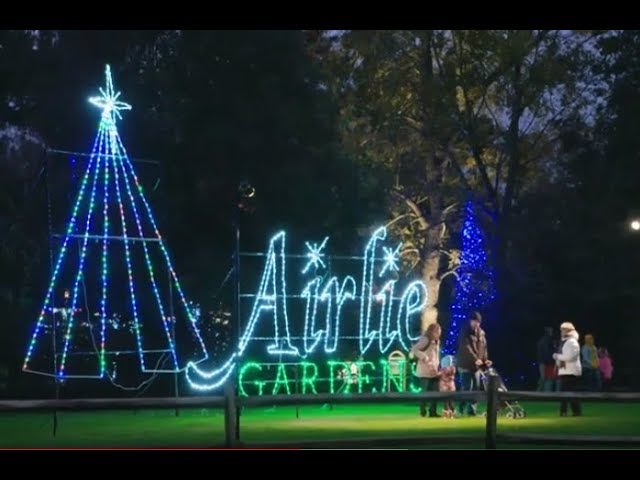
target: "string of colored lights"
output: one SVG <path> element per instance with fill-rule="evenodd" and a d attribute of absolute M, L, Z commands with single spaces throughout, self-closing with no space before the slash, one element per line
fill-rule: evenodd
<path fill-rule="evenodd" d="M 101 336 L 100 359 L 100 376 L 103 377 L 106 369 L 105 356 L 105 338 L 107 318 L 107 293 L 108 279 L 108 251 L 107 247 L 108 243 L 107 237 L 109 236 L 109 222 L 108 211 L 109 191 L 108 187 L 109 183 L 109 163 L 107 159 L 103 159 L 104 163 L 103 205 L 103 234 L 104 236 L 102 244 L 102 281 L 101 316 Z"/>
<path fill-rule="evenodd" d="M 175 342 L 168 325 L 169 319 L 164 313 L 161 298 L 153 274 L 154 270 L 146 243 L 151 240 L 159 244 L 170 274 L 188 316 L 188 327 L 196 337 L 200 350 L 200 358 L 193 361 L 201 361 L 207 358 L 207 352 L 197 326 L 196 321 L 190 310 L 149 206 L 116 127 L 116 117 L 121 119 L 120 110 L 130 110 L 131 106 L 119 100 L 120 93 L 114 91 L 110 67 L 105 69 L 106 89 L 100 88 L 101 96 L 91 97 L 88 101 L 101 108 L 102 113 L 98 130 L 89 160 L 72 212 L 40 315 L 36 323 L 22 369 L 36 373 L 43 373 L 29 368 L 48 311 L 53 311 L 50 305 L 53 300 L 53 292 L 66 256 L 70 238 L 80 238 L 79 264 L 73 284 L 70 307 L 65 322 L 64 346 L 61 354 L 54 353 L 54 375 L 66 378 L 102 378 L 106 375 L 115 383 L 106 367 L 106 355 L 113 353 L 108 351 L 107 324 L 110 320 L 108 296 L 110 283 L 108 241 L 121 240 L 125 243 L 125 258 L 137 346 L 142 372 L 158 373 L 158 368 L 164 361 L 161 356 L 153 370 L 145 366 L 142 332 L 137 303 L 129 242 L 141 241 L 145 255 L 145 263 L 152 279 L 152 285 L 173 359 L 174 369 L 161 372 L 173 372 L 180 371 Z M 99 240 L 102 245 L 99 306 L 100 328 L 99 347 L 94 336 L 92 322 L 88 321 L 89 331 L 95 354 L 99 360 L 99 375 L 69 375 L 65 371 L 68 355 L 82 352 L 71 352 L 74 329 L 74 316 L 78 311 L 79 285 L 82 280 L 84 290 L 84 271 L 88 256 L 87 244 L 89 239 Z M 110 186 L 114 183 L 123 232 L 122 238 L 110 235 L 111 226 L 109 218 Z M 127 191 L 138 229 L 139 238 L 128 237 L 121 182 Z M 94 216 L 97 187 L 102 180 L 102 232 L 98 235 L 92 234 L 92 225 L 98 220 Z M 136 197 L 141 199 L 149 221 L 154 229 L 156 238 L 152 239 L 145 238 L 141 220 L 136 205 Z M 79 211 L 85 203 L 89 181 L 92 176 L 92 185 L 84 231 L 78 233 Z M 134 194 L 127 175 L 132 175 L 136 188 Z M 55 360 L 59 355 L 61 359 L 58 367 Z M 52 328 L 56 328 L 55 317 Z"/>
<path fill-rule="evenodd" d="M 131 256 L 127 228 L 121 191 L 119 170 L 124 167 L 120 164 L 114 166 L 114 177 L 116 188 L 116 193 L 120 215 L 125 249 L 125 259 L 127 271 L 127 276 L 135 331 L 137 344 L 137 351 L 139 358 L 141 371 L 146 371 L 140 327 L 140 323 L 139 318 L 133 278 L 133 269 L 131 263 Z M 175 356 L 174 363 L 175 365 Z"/>
<path fill-rule="evenodd" d="M 175 352 L 175 346 L 167 321 L 167 317 L 165 313 L 160 293 L 157 284 L 152 264 L 146 242 L 142 242 L 142 245 L 145 261 L 149 275 L 149 279 L 156 301 L 166 336 L 168 340 L 174 362 L 174 368 L 179 370 L 177 356 Z M 125 189 L 129 197 L 131 209 L 132 208 L 139 235 L 142 237 L 144 234 L 140 218 L 127 176 L 123 162 L 119 159 L 118 164 L 122 170 Z M 146 366 L 142 357 L 142 370 L 146 372 Z M 143 341 L 140 334 L 140 341 Z"/>
<path fill-rule="evenodd" d="M 85 258 L 87 251 L 88 237 L 91 223 L 91 219 L 95 203 L 95 197 L 97 182 L 99 175 L 101 165 L 104 160 L 99 158 L 93 180 L 85 229 L 82 239 L 82 245 L 79 257 L 79 264 L 73 285 L 71 307 L 71 311 L 68 318 L 67 329 L 64 339 L 64 345 L 58 373 L 59 377 L 65 377 L 64 372 L 68 349 L 71 341 L 71 335 L 73 327 L 78 297 L 78 290 L 84 267 Z M 102 144 L 104 133 L 100 137 L 99 147 Z"/>
<path fill-rule="evenodd" d="M 193 360 L 189 363 L 199 363 L 208 359 L 208 353 L 200 332 L 196 325 L 196 320 L 189 307 L 183 290 L 172 263 L 167 249 L 158 228 L 149 204 L 143 192 L 143 190 L 133 167 L 119 136 L 118 135 L 117 140 L 124 155 L 120 160 L 127 166 L 137 188 L 138 194 L 144 205 L 148 217 L 154 230 L 163 255 L 177 291 L 180 297 L 182 305 L 192 328 L 192 332 L 196 338 L 201 349 L 202 355 L 199 359 Z"/>
<path fill-rule="evenodd" d="M 43 306 L 41 310 L 29 344 L 23 365 L 23 370 L 28 371 L 30 362 L 38 336 L 42 328 L 43 322 L 50 303 L 53 292 L 60 270 L 61 266 L 66 254 L 68 244 L 76 225 L 78 211 L 83 199 L 88 180 L 93 169 L 96 165 L 98 161 L 96 157 L 92 155 L 90 158 L 89 163 L 81 184 L 72 212 L 65 236 L 56 262 L 45 298 Z M 99 140 L 97 137 L 94 143 L 94 151 Z M 55 319 L 53 327 L 55 329 Z"/>

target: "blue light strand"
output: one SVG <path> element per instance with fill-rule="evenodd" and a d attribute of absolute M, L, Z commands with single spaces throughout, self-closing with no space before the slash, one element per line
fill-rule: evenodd
<path fill-rule="evenodd" d="M 97 168 L 97 160 L 95 156 L 91 156 L 76 199 L 72 212 L 71 218 L 68 224 L 63 243 L 58 256 L 41 311 L 35 326 L 23 364 L 23 370 L 28 370 L 31 357 L 49 305 L 62 263 L 66 255 L 67 247 L 73 231 L 76 225 L 77 218 L 79 207 L 82 202 L 89 177 L 93 167 Z M 97 136 L 94 143 L 94 149 L 98 142 Z M 55 328 L 55 318 L 53 318 L 53 328 Z"/>
<path fill-rule="evenodd" d="M 365 249 L 362 283 L 360 315 L 361 322 L 360 325 L 360 336 L 359 345 L 361 354 L 365 354 L 375 340 L 375 336 L 378 332 L 374 330 L 370 330 L 370 320 L 373 296 L 373 290 L 375 259 L 375 253 L 377 242 L 385 239 L 387 231 L 383 226 L 374 232 Z M 364 317 L 364 322 L 361 321 Z"/>
<path fill-rule="evenodd" d="M 64 371 L 67 354 L 71 338 L 71 334 L 74 322 L 80 280 L 82 279 L 89 235 L 92 214 L 94 209 L 96 188 L 102 161 L 106 162 L 106 159 L 98 158 L 98 167 L 95 172 L 92 187 L 87 218 L 85 225 L 85 231 L 83 237 L 78 269 L 74 283 L 72 297 L 71 310 L 67 324 L 67 331 L 65 339 L 58 376 L 64 377 Z M 102 143 L 104 135 L 100 135 L 99 150 Z"/>
<path fill-rule="evenodd" d="M 383 247 L 384 253 L 384 263 L 379 276 L 382 277 L 387 270 L 391 272 L 395 271 L 399 271 L 399 264 L 398 266 L 400 251 L 402 244 L 401 242 L 394 251 L 389 247 Z"/>
<path fill-rule="evenodd" d="M 117 138 L 120 147 L 124 154 L 121 160 L 127 165 L 134 180 L 139 196 L 142 200 L 146 210 L 149 219 L 155 232 L 157 239 L 166 262 L 181 300 L 183 307 L 189 319 L 194 334 L 202 350 L 203 356 L 195 363 L 205 361 L 208 357 L 208 353 L 200 332 L 196 324 L 196 320 L 193 316 L 176 273 L 174 269 L 167 250 L 164 244 L 164 241 L 159 231 L 150 207 L 143 193 L 141 185 L 135 172 L 132 164 L 119 136 Z"/>
<path fill-rule="evenodd" d="M 166 336 L 168 340 L 171 351 L 175 369 L 179 371 L 179 367 L 174 342 L 167 323 L 167 317 L 165 313 L 162 301 L 157 285 L 153 267 L 149 254 L 146 242 L 142 242 L 143 251 L 151 284 L 162 321 Z M 123 161 L 117 160 L 122 170 L 125 188 L 129 196 L 131 206 L 133 210 L 135 220 L 140 237 L 144 237 L 144 233 L 142 227 L 135 200 L 132 192 Z M 144 372 L 148 372 L 143 360 L 142 367 Z"/>
<path fill-rule="evenodd" d="M 401 331 L 397 328 L 398 324 L 396 320 L 396 329 L 393 331 L 388 330 L 391 325 L 392 302 L 391 298 L 393 298 L 396 281 L 392 280 L 386 283 L 382 288 L 380 292 L 376 295 L 376 299 L 382 303 L 380 311 L 380 332 L 378 337 L 379 341 L 379 346 L 380 352 L 384 354 L 391 346 L 396 338 L 400 335 Z M 400 310 L 397 314 L 401 314 Z"/>
<path fill-rule="evenodd" d="M 310 267 L 314 267 L 317 270 L 320 264 L 324 269 L 325 265 L 322 259 L 325 255 L 322 251 L 325 247 L 329 238 L 330 237 L 326 237 L 320 245 L 316 244 L 311 244 L 307 241 L 305 244 L 309 252 L 306 255 L 309 259 L 306 265 L 301 273 L 306 274 Z"/>
<path fill-rule="evenodd" d="M 421 313 L 427 304 L 428 296 L 428 291 L 425 284 L 419 280 L 411 283 L 407 286 L 402 296 L 398 312 L 398 321 L 400 324 L 400 319 L 404 310 L 404 316 L 405 336 L 409 342 L 415 342 L 420 336 L 420 331 L 415 335 L 411 335 L 410 326 L 410 320 L 411 316 L 417 313 Z M 410 346 L 405 343 L 402 334 L 399 339 L 402 346 L 405 350 L 409 350 Z M 401 327 L 398 323 L 398 329 Z"/>
<path fill-rule="evenodd" d="M 306 355 L 312 354 L 322 339 L 323 330 L 316 331 L 315 324 L 317 314 L 318 306 L 320 284 L 322 280 L 322 277 L 317 277 L 310 281 L 303 290 L 302 296 L 307 298 L 306 305 L 305 315 L 304 348 Z M 309 344 L 312 339 L 313 343 Z"/>
<path fill-rule="evenodd" d="M 339 337 L 341 312 L 343 306 L 346 301 L 354 299 L 356 290 L 356 283 L 354 277 L 348 276 L 343 280 L 342 286 L 340 286 L 337 277 L 332 277 L 321 294 L 321 299 L 327 302 L 325 343 L 325 353 L 332 353 L 336 351 Z M 335 300 L 335 312 L 332 316 L 332 308 L 333 300 Z M 335 296 L 330 293 L 333 288 Z"/>
<path fill-rule="evenodd" d="M 234 352 L 231 356 L 220 368 L 211 371 L 207 371 L 201 368 L 194 362 L 189 362 L 185 374 L 187 380 L 191 388 L 200 391 L 210 391 L 215 390 L 224 385 L 234 371 L 237 366 L 237 359 L 239 356 L 237 352 Z M 194 373 L 202 379 L 207 380 L 215 379 L 210 383 L 203 383 L 192 378 Z"/>
<path fill-rule="evenodd" d="M 105 345 L 106 341 L 105 336 L 106 332 L 107 314 L 108 258 L 107 239 L 109 232 L 108 205 L 109 195 L 108 184 L 109 186 L 109 162 L 105 157 L 104 162 L 104 174 L 103 197 L 103 212 L 104 222 L 103 229 L 102 268 L 102 287 L 101 310 L 101 337 L 100 360 L 100 378 L 104 377 L 106 367 L 105 354 Z M 101 129 L 103 123 L 101 121 Z"/>
<path fill-rule="evenodd" d="M 299 350 L 291 345 L 286 299 L 285 258 L 285 242 L 286 236 L 284 232 L 279 232 L 270 241 L 266 264 L 247 327 L 239 343 L 238 350 L 239 356 L 243 353 L 263 310 L 273 310 L 274 324 L 274 342 L 267 347 L 267 351 L 272 354 L 299 355 Z M 283 323 L 285 337 L 280 338 L 281 323 Z M 280 256 L 280 263 L 276 258 Z M 278 244 L 278 252 L 275 251 Z"/>
<path fill-rule="evenodd" d="M 136 333 L 137 349 L 137 353 L 139 357 L 141 371 L 146 371 L 140 325 L 135 290 L 133 280 L 133 271 L 131 263 L 131 256 L 127 231 L 127 224 L 125 216 L 120 185 L 120 177 L 118 173 L 121 167 L 124 173 L 124 166 L 116 164 L 114 167 L 114 176 L 116 188 L 117 200 L 118 201 L 125 248 L 125 259 L 127 270 L 128 283 L 132 310 L 134 321 L 134 328 Z"/>

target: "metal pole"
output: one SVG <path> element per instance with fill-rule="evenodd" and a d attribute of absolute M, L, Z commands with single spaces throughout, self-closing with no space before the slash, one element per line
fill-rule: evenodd
<path fill-rule="evenodd" d="M 45 150 L 44 158 L 45 178 L 45 186 L 47 199 L 48 233 L 48 242 L 50 254 L 50 275 L 53 275 L 54 268 L 53 249 L 53 225 L 51 199 L 51 193 L 49 177 L 49 166 L 48 151 Z M 60 393 L 59 388 L 59 384 L 57 374 L 57 336 L 56 314 L 52 306 L 51 312 L 52 314 L 52 344 L 53 356 L 54 378 L 54 395 L 56 400 L 59 400 Z M 53 436 L 56 437 L 58 426 L 58 419 L 57 410 L 53 409 Z M 66 301 L 65 306 L 66 309 Z"/>
<path fill-rule="evenodd" d="M 240 289 L 240 204 L 240 196 L 238 193 L 234 207 L 234 227 L 235 233 L 234 262 L 234 312 L 236 327 L 235 338 L 231 345 L 239 345 L 241 334 Z M 241 407 L 236 405 L 235 439 L 238 443 L 240 440 L 240 425 Z M 234 395 L 239 398 L 240 388 L 240 368 L 236 369 Z"/>
<path fill-rule="evenodd" d="M 169 282 L 169 294 L 170 292 L 169 301 L 170 313 L 172 321 L 172 334 L 174 345 L 176 345 L 176 337 L 175 328 L 176 320 L 174 311 L 173 292 L 172 280 L 171 276 L 171 272 L 168 272 Z M 179 389 L 178 374 L 176 370 L 174 374 L 174 396 L 176 399 L 179 398 Z M 179 408 L 180 407 L 176 406 L 175 411 L 175 416 L 178 417 L 179 415 Z M 176 369 L 179 367 L 176 364 Z"/>
<path fill-rule="evenodd" d="M 497 426 L 498 404 L 498 377 L 491 373 L 488 377 L 487 404 L 486 421 L 486 427 L 485 448 L 493 450 L 497 449 Z"/>

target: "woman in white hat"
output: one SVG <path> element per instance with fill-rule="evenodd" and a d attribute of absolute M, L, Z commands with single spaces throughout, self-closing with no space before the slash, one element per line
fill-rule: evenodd
<path fill-rule="evenodd" d="M 580 388 L 580 380 L 582 373 L 582 368 L 580 358 L 580 354 L 579 335 L 572 323 L 566 322 L 561 324 L 560 328 L 561 334 L 561 344 L 558 353 L 553 354 L 558 370 L 558 383 L 560 391 L 577 392 Z M 581 403 L 577 400 L 572 400 L 570 404 L 573 416 L 581 416 Z M 569 402 L 566 400 L 561 401 L 560 416 L 566 416 Z"/>

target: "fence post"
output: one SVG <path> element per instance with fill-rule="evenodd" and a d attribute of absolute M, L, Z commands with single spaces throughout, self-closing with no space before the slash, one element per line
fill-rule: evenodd
<path fill-rule="evenodd" d="M 497 448 L 497 442 L 496 438 L 497 432 L 497 421 L 499 401 L 498 396 L 498 377 L 492 374 L 488 376 L 487 400 L 486 423 L 486 429 L 485 448 L 493 450 Z"/>
<path fill-rule="evenodd" d="M 225 405 L 224 413 L 225 421 L 225 443 L 227 447 L 233 447 L 237 445 L 236 430 L 238 425 L 237 418 L 237 409 L 235 391 L 235 387 L 233 382 L 228 382 L 224 389 Z"/>

